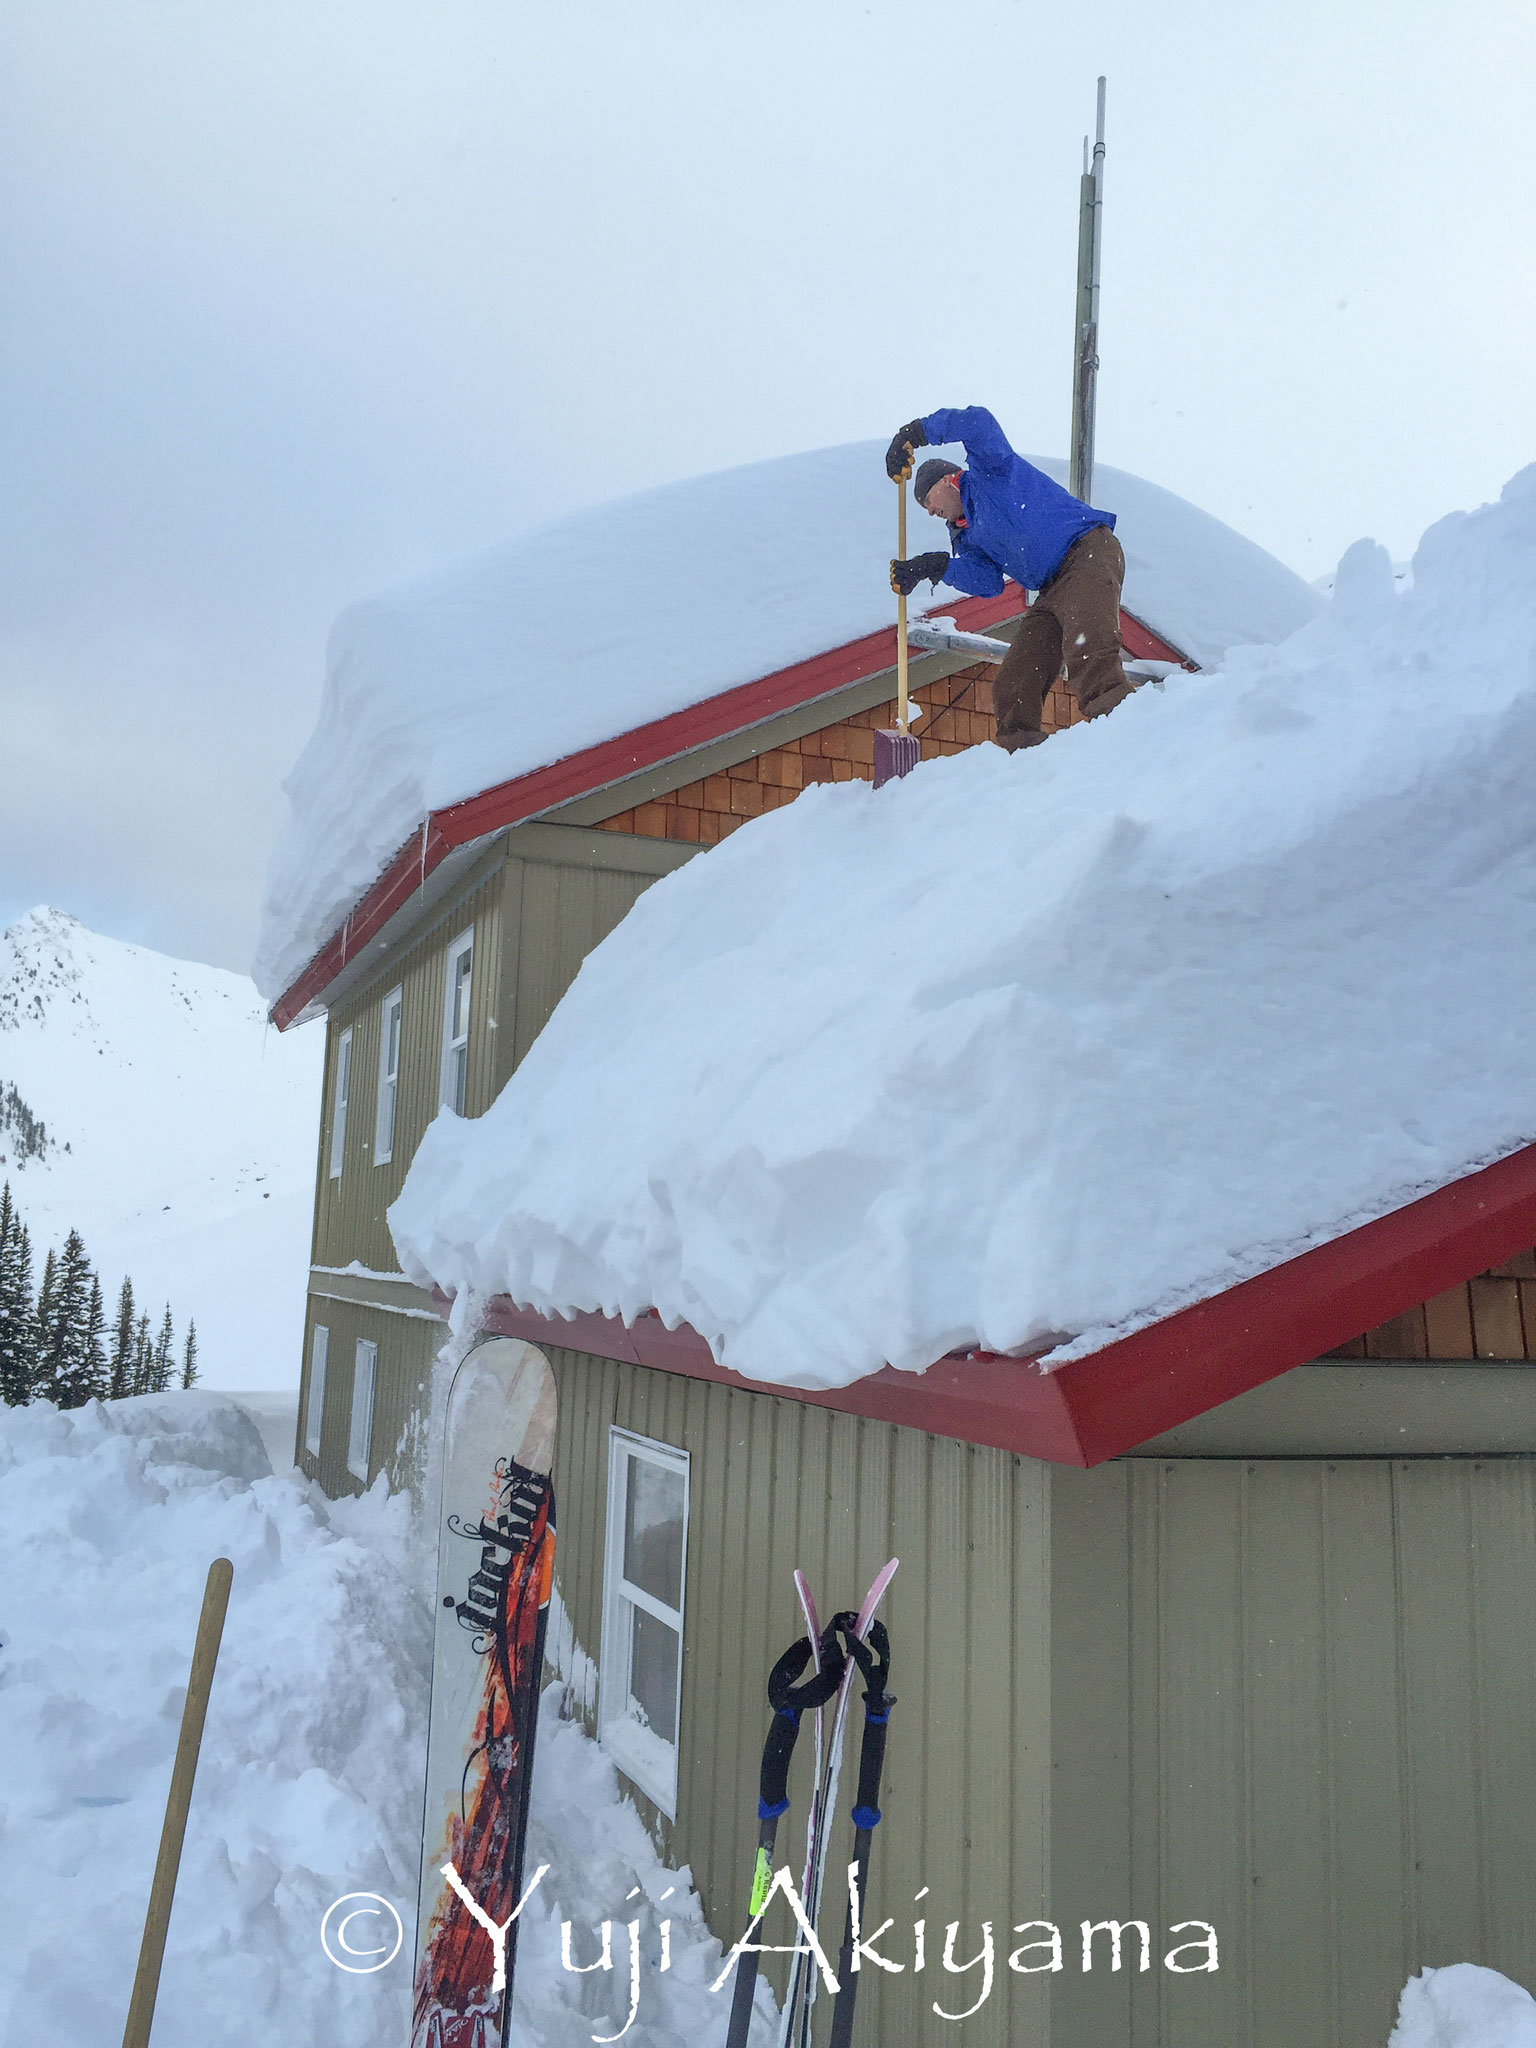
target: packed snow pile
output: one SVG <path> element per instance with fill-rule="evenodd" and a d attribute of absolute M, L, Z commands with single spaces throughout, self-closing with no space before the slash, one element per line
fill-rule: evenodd
<path fill-rule="evenodd" d="M 204 1379 L 228 1386 L 290 1385 L 298 1375 L 313 1199 L 314 1134 L 325 1042 L 321 1032 L 275 1033 L 248 978 L 103 937 L 61 911 L 40 906 L 0 934 L 0 1091 L 11 1089 L 46 1131 L 46 1148 L 29 1155 L 0 1129 L 0 1171 L 31 1234 L 36 1284 L 46 1250 L 77 1228 L 99 1277 L 109 1318 L 125 1272 L 154 1324 L 168 1300 L 182 1332 L 188 1317 L 196 1320 Z"/>
<path fill-rule="evenodd" d="M 655 885 L 593 954 L 496 1104 L 475 1123 L 442 1114 L 428 1131 L 390 1221 L 406 1267 L 458 1294 L 460 1321 L 498 1291 L 546 1312 L 658 1313 L 694 1325 L 723 1361 L 762 1381 L 827 1388 L 891 1364 L 918 1371 L 952 1347 L 1085 1349 L 1394 1208 L 1536 1138 L 1536 1032 L 1528 995 L 1536 941 L 1536 465 L 1489 507 L 1444 519 L 1423 536 L 1411 591 L 1398 595 L 1385 550 L 1362 541 L 1345 554 L 1331 607 L 1281 646 L 1236 648 L 1218 673 L 1179 676 L 1020 755 L 983 745 L 886 786 L 819 785 Z"/>
<path fill-rule="evenodd" d="M 1536 2000 L 1521 1986 L 1491 1969 L 1465 1963 L 1425 1970 L 1407 1984 L 1402 1995 L 1398 2019 L 1387 2048 L 1536 2048 Z"/>
<path fill-rule="evenodd" d="M 407 1499 L 383 1492 L 332 1503 L 292 1474 L 274 1478 L 252 1422 L 231 1400 L 195 1390 L 58 1412 L 44 1403 L 0 1413 L 0 1810 L 0 2040 L 88 2048 L 120 2038 L 133 1978 L 207 1566 L 219 1554 L 232 1559 L 235 1577 L 203 1741 L 154 2026 L 156 2048 L 239 2041 L 253 2048 L 364 2048 L 408 2038 L 411 1922 L 418 1872 L 432 1621 Z M 652 1955 L 657 1921 L 671 1918 L 673 1970 L 647 1973 L 632 2041 L 645 2048 L 704 2040 L 710 2019 L 723 2034 L 723 1998 L 707 1995 L 723 1959 L 685 1874 L 664 1869 L 606 1759 L 575 1725 L 559 1721 L 557 1687 L 546 1695 L 530 1820 L 529 1869 L 549 1863 L 520 1941 L 517 2048 L 573 2048 L 621 2025 L 627 2005 L 622 1925 L 639 1916 Z M 391 1902 L 406 1920 L 403 1953 L 377 1975 L 349 1975 L 326 1959 L 319 1932 L 328 1905 L 359 1890 Z M 560 1919 L 572 1919 L 586 1961 L 604 1918 L 615 1922 L 616 1970 L 577 1978 L 560 1968 Z M 772 2039 L 766 2008 L 755 2041 Z"/>
<path fill-rule="evenodd" d="M 670 485 L 556 520 L 466 565 L 352 607 L 333 628 L 318 726 L 285 784 L 291 808 L 272 857 L 254 978 L 269 1001 L 282 993 L 430 811 L 894 623 L 896 602 L 884 570 L 895 544 L 895 495 L 883 469 L 884 444 L 862 443 L 815 451 Z M 1238 641 L 1276 641 L 1317 613 L 1319 596 L 1273 557 L 1192 505 L 1131 475 L 1099 468 L 1095 502 L 1116 514 L 1127 557 L 1126 607 L 1198 662 L 1209 666 Z M 930 523 L 919 515 L 911 531 L 916 552 Z M 956 599 L 941 587 L 931 601 L 940 611 Z M 1039 465 L 1064 482 L 1066 465 L 1044 460 Z"/>

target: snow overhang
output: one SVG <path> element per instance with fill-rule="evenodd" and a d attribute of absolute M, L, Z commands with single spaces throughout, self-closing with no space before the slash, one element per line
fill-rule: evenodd
<path fill-rule="evenodd" d="M 634 777 L 734 734 L 744 734 L 774 718 L 895 670 L 897 637 L 893 628 L 869 635 L 710 698 L 429 813 L 332 935 L 271 1007 L 270 1018 L 280 1031 L 318 1016 L 388 952 L 397 934 L 451 889 L 492 836 L 514 825 L 551 814 L 609 788 L 615 790 L 614 812 L 629 807 L 619 787 Z M 969 598 L 943 607 L 963 632 L 982 633 L 1021 615 L 1025 595 L 1011 583 L 996 598 Z M 1132 657 L 1195 666 L 1136 617 L 1121 611 L 1121 643 Z M 953 657 L 930 656 L 913 661 L 913 686 L 961 666 Z"/>
<path fill-rule="evenodd" d="M 485 1330 L 703 1379 L 1055 1462 L 1087 1468 L 1132 1450 L 1510 1258 L 1536 1241 L 1536 1145 L 1528 1146 L 1394 1211 L 1052 1370 L 1037 1359 L 979 1352 L 941 1357 L 921 1373 L 885 1369 L 842 1388 L 823 1392 L 755 1382 L 717 1364 L 705 1340 L 685 1323 L 670 1331 L 653 1313 L 629 1325 L 597 1314 L 547 1317 L 497 1296 L 481 1320 Z"/>

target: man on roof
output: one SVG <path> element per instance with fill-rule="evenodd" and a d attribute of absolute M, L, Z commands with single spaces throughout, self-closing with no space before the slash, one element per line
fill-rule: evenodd
<path fill-rule="evenodd" d="M 934 457 L 917 468 L 913 493 L 924 510 L 948 523 L 951 550 L 891 562 L 891 587 L 906 596 L 924 579 L 977 595 L 997 595 L 1010 575 L 1021 587 L 1038 592 L 993 680 L 997 743 L 1012 752 L 1045 739 L 1041 722 L 1044 697 L 1062 671 L 1084 717 L 1098 717 L 1114 709 L 1133 689 L 1120 664 L 1119 609 L 1125 562 L 1112 515 L 1086 505 L 1014 452 L 990 410 L 976 406 L 940 409 L 899 429 L 885 457 L 888 474 L 898 482 L 911 475 L 917 447 L 958 443 L 964 446 L 969 466 Z"/>

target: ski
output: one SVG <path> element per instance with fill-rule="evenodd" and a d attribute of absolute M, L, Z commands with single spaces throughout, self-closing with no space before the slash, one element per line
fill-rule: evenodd
<path fill-rule="evenodd" d="M 851 1656 L 844 1665 L 817 1804 L 819 1824 L 803 1905 L 812 1927 L 817 1923 L 839 1778 L 848 1707 L 856 1665 Z M 780 2048 L 809 2048 L 811 2021 L 817 1987 L 817 1974 L 808 1955 L 797 1955 L 781 2021 Z M 900 1564 L 894 1557 L 878 1572 L 853 1620 L 853 1636 L 864 1641 L 880 1603 Z"/>
<path fill-rule="evenodd" d="M 831 1630 L 824 1641 L 815 1635 L 797 1640 L 774 1667 L 768 1682 L 768 1698 L 774 1714 L 761 1761 L 758 1809 L 759 1833 L 749 1905 L 749 1926 L 762 1912 L 772 1883 L 772 1856 L 778 1820 L 788 1807 L 787 1779 L 802 1712 L 810 1707 L 817 1715 L 842 1680 L 843 1654 Z M 726 2048 L 746 2048 L 760 1960 L 756 1951 L 744 1951 L 738 1959 Z M 814 1656 L 815 1667 L 811 1677 L 800 1684 L 794 1683 Z"/>
<path fill-rule="evenodd" d="M 850 1895 L 837 1973 L 838 1985 L 828 2048 L 850 2048 L 859 1977 L 852 1967 L 855 1943 L 859 1938 L 865 1900 L 873 1831 L 881 1819 L 878 1803 L 888 1724 L 895 1697 L 889 1692 L 890 1648 L 886 1627 L 878 1619 L 871 1621 L 866 1639 L 857 1636 L 854 1615 L 835 1616 L 834 1625 L 845 1635 L 850 1657 L 857 1663 L 865 1681 L 865 1721 L 861 1747 L 858 1791 L 851 1817 L 855 1826 L 854 1860 L 849 1872 Z"/>
<path fill-rule="evenodd" d="M 812 1787 L 807 1816 L 806 1852 L 802 1875 L 801 1896 L 805 1898 L 811 1879 L 817 1835 L 825 1748 L 824 1703 L 819 1702 L 815 1707 Z M 801 1606 L 817 1671 L 822 1669 L 822 1631 L 814 1597 L 804 1573 L 797 1568 L 792 1577 Z M 828 1697 L 836 1687 L 828 1687 Z"/>
<path fill-rule="evenodd" d="M 555 1534 L 552 1470 L 557 1392 L 548 1360 L 534 1346 L 495 1338 L 472 1349 L 454 1375 L 447 1402 L 422 1867 L 418 1900 L 412 2048 L 507 2048 L 519 1900 Z M 483 1923 L 507 1925 L 502 1956 Z"/>

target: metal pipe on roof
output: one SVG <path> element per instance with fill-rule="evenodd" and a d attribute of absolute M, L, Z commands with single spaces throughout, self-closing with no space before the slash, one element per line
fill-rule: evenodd
<path fill-rule="evenodd" d="M 1090 166 L 1088 140 L 1084 137 L 1084 168 L 1080 184 L 1076 341 L 1069 488 L 1083 503 L 1091 500 L 1093 478 L 1101 264 L 1106 78 L 1098 78 L 1096 132 Z"/>

